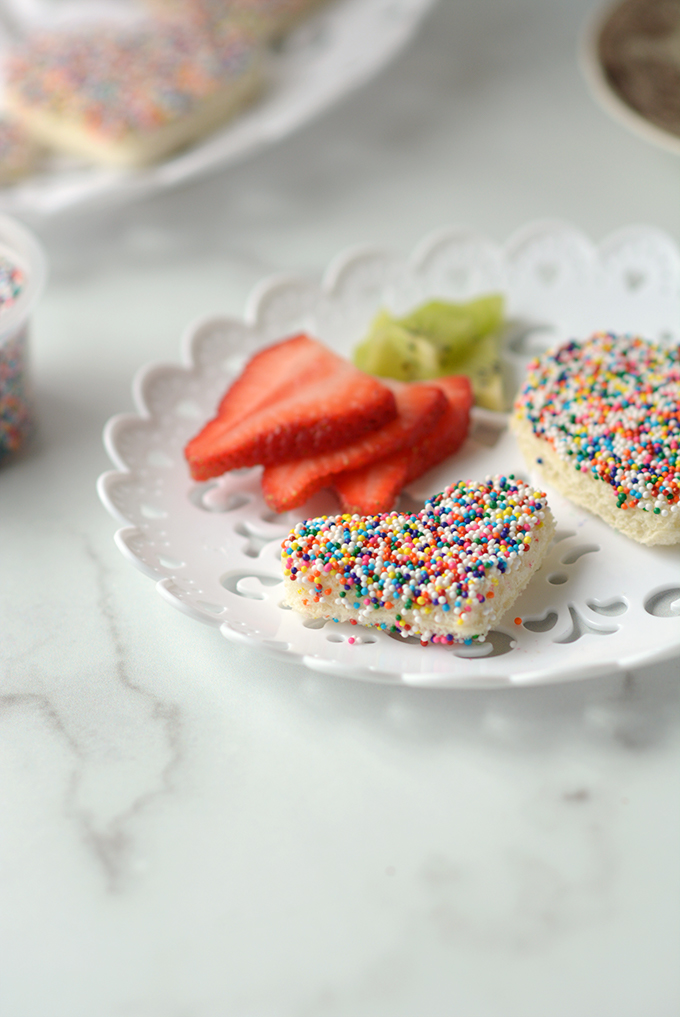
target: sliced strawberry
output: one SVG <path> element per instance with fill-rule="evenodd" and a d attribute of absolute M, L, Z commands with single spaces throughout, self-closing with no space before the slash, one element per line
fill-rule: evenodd
<path fill-rule="evenodd" d="M 413 481 L 457 451 L 464 441 L 469 429 L 469 416 L 474 397 L 469 377 L 462 375 L 452 375 L 436 379 L 431 383 L 438 386 L 447 397 L 449 406 L 436 428 L 427 434 L 412 447 L 405 484 Z"/>
<path fill-rule="evenodd" d="M 447 408 L 434 426 L 408 449 L 388 456 L 362 469 L 350 471 L 333 478 L 333 484 L 340 500 L 343 512 L 358 513 L 364 515 L 390 511 L 403 487 L 455 452 L 465 439 L 469 425 L 469 413 L 473 398 L 471 383 L 466 376 L 447 376 L 428 382 L 428 386 L 436 386 L 447 396 Z"/>
<path fill-rule="evenodd" d="M 342 511 L 346 513 L 357 513 L 363 515 L 376 514 L 390 511 L 406 482 L 410 458 L 410 451 L 402 451 L 391 455 L 375 463 L 341 474 L 333 478 L 333 485 L 340 500 Z"/>
<path fill-rule="evenodd" d="M 427 382 L 441 389 L 447 397 L 450 403 L 462 404 L 467 407 L 468 414 L 473 404 L 474 398 L 473 388 L 470 378 L 466 375 L 446 375 Z"/>
<path fill-rule="evenodd" d="M 224 412 L 213 419 L 186 446 L 185 453 L 194 480 L 205 480 L 233 469 L 259 464 L 270 465 L 334 449 L 353 441 L 366 432 L 377 429 L 397 416 L 396 400 L 389 388 L 312 340 L 301 344 L 296 337 L 259 354 L 245 369 L 246 381 L 223 400 Z M 256 409 L 249 411 L 246 394 L 256 390 L 255 381 L 259 375 L 268 392 L 264 403 L 255 395 Z M 312 369 L 309 358 L 301 357 L 306 366 L 300 375 L 300 350 L 313 342 L 322 352 Z M 290 351 L 296 365 L 296 371 L 285 373 L 286 351 Z M 286 374 L 285 383 L 271 382 L 270 373 Z"/>
<path fill-rule="evenodd" d="M 337 368 L 338 357 L 319 342 L 304 334 L 299 334 L 265 348 L 253 356 L 242 372 L 222 397 L 217 414 L 223 421 L 229 420 L 236 421 L 283 398 L 300 385 L 301 380 L 319 379 L 331 375 Z"/>
<path fill-rule="evenodd" d="M 395 385 L 398 417 L 378 430 L 365 434 L 355 441 L 333 451 L 295 461 L 266 467 L 262 479 L 263 494 L 268 505 L 278 512 L 285 511 L 302 504 L 314 493 L 327 484 L 330 478 L 349 469 L 353 470 L 381 459 L 423 438 L 435 425 L 446 410 L 447 399 L 439 388 L 428 384 Z"/>

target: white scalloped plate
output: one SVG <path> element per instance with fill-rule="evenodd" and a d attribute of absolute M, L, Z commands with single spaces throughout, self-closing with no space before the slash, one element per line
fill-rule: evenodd
<path fill-rule="evenodd" d="M 428 686 L 478 687 L 493 684 L 525 685 L 581 678 L 641 665 L 680 653 L 680 548 L 647 548 L 630 541 L 548 489 L 559 531 L 544 565 L 486 643 L 476 646 L 425 646 L 374 630 L 304 620 L 281 605 L 280 540 L 299 518 L 337 510 L 331 493 L 321 493 L 300 511 L 277 517 L 266 508 L 260 493 L 258 467 L 200 485 L 189 480 L 182 446 L 214 411 L 218 398 L 248 356 L 263 345 L 304 327 L 338 351 L 348 354 L 379 305 L 402 312 L 428 297 L 459 299 L 498 288 L 506 292 L 510 322 L 505 367 L 519 376 L 529 355 L 542 345 L 604 328 L 635 331 L 657 340 L 676 342 L 680 339 L 680 253 L 670 238 L 658 230 L 631 226 L 595 247 L 580 233 L 564 224 L 537 223 L 519 232 L 503 247 L 469 231 L 445 230 L 424 240 L 406 262 L 381 251 L 355 249 L 335 259 L 320 285 L 294 278 L 266 279 L 252 294 L 245 320 L 209 319 L 192 327 L 185 338 L 183 365 L 150 365 L 136 375 L 133 394 L 139 414 L 115 416 L 105 428 L 105 445 L 116 468 L 99 478 L 99 494 L 110 513 L 125 525 L 114 536 L 124 556 L 157 582 L 157 590 L 173 605 L 196 619 L 218 626 L 225 637 L 301 663 L 314 670 L 364 679 Z M 461 452 L 413 485 L 403 499 L 410 507 L 459 478 L 478 479 L 495 472 L 528 475 L 502 414 L 476 412 L 471 435 Z"/>
<path fill-rule="evenodd" d="M 334 0 L 309 17 L 272 55 L 269 64 L 269 85 L 262 99 L 222 129 L 190 148 L 149 168 L 132 172 L 85 165 L 63 157 L 55 157 L 44 170 L 10 187 L 0 188 L 0 209 L 15 215 L 47 216 L 79 207 L 125 202 L 170 188 L 236 162 L 285 137 L 372 78 L 407 44 L 435 0 Z M 61 12 L 45 0 L 13 0 L 12 11 L 17 21 L 26 28 L 60 21 Z M 73 0 L 66 4 L 61 21 L 85 16 L 92 21 L 94 0 Z M 98 7 L 110 18 L 113 12 L 125 18 L 127 5 L 97 0 Z"/>

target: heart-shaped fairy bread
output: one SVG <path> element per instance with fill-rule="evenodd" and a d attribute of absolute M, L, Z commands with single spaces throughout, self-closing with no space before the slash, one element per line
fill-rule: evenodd
<path fill-rule="evenodd" d="M 397 511 L 371 516 L 349 515 L 322 516 L 299 523 L 281 544 L 287 604 L 306 616 L 381 628 L 392 633 L 419 637 L 422 643 L 448 643 L 483 639 L 489 630 L 505 613 L 541 563 L 554 532 L 554 522 L 545 494 L 510 476 L 489 477 L 485 482 L 459 482 L 426 502 L 420 513 L 408 514 Z"/>
<path fill-rule="evenodd" d="M 571 341 L 533 361 L 517 398 L 512 425 L 528 466 L 537 466 L 543 478 L 572 500 L 595 513 L 612 526 L 645 545 L 680 543 L 680 348 L 662 347 L 635 336 L 602 332 L 582 342 Z"/>

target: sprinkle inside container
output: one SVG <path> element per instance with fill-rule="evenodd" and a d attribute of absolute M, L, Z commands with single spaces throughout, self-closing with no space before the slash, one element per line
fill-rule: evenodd
<path fill-rule="evenodd" d="M 30 315 L 43 286 L 45 275 L 45 259 L 41 248 L 29 231 L 9 217 L 0 216 L 0 465 L 19 451 L 34 430 L 34 409 L 29 367 L 29 325 Z"/>

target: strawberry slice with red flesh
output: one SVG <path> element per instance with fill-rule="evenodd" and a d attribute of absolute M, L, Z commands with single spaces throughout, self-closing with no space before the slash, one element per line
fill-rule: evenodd
<path fill-rule="evenodd" d="M 344 512 L 365 515 L 391 511 L 402 488 L 457 451 L 466 437 L 469 426 L 469 413 L 473 398 L 471 385 L 467 376 L 447 376 L 428 383 L 437 386 L 447 397 L 447 407 L 435 426 L 407 450 L 389 456 L 369 466 L 344 473 L 334 479 L 334 486 Z"/>
<path fill-rule="evenodd" d="M 426 435 L 446 411 L 447 401 L 440 389 L 428 384 L 394 386 L 398 413 L 397 418 L 376 431 L 364 435 L 357 440 L 331 452 L 265 468 L 262 479 L 262 488 L 265 500 L 275 511 L 282 512 L 301 505 L 314 493 L 328 484 L 335 475 L 373 463 L 418 441 Z"/>
<path fill-rule="evenodd" d="M 474 398 L 470 379 L 464 375 L 451 375 L 436 379 L 434 383 L 444 392 L 448 401 L 448 407 L 435 430 L 427 434 L 411 449 L 408 469 L 405 484 L 410 483 L 459 450 L 467 435 L 470 421 L 470 411 Z"/>
<path fill-rule="evenodd" d="M 337 357 L 319 342 L 302 333 L 266 347 L 254 355 L 223 396 L 216 415 L 224 421 L 237 421 L 285 397 L 303 381 L 325 377 L 337 368 Z"/>
<path fill-rule="evenodd" d="M 246 367 L 243 375 L 222 400 L 223 413 L 219 413 L 186 446 L 185 453 L 193 480 L 205 480 L 231 470 L 258 464 L 271 465 L 335 449 L 357 439 L 361 435 L 381 427 L 397 415 L 395 396 L 390 389 L 311 339 L 303 343 L 296 337 L 261 352 Z M 257 393 L 258 378 L 266 392 L 266 398 Z M 294 370 L 285 367 L 289 353 L 295 365 Z M 247 397 L 254 392 L 255 410 Z M 310 343 L 317 347 L 318 356 L 309 349 Z"/>
<path fill-rule="evenodd" d="M 334 478 L 333 485 L 340 501 L 343 513 L 371 515 L 389 511 L 393 506 L 399 494 L 405 485 L 408 472 L 410 457 L 410 451 L 401 451 L 360 469 L 349 471 Z"/>

